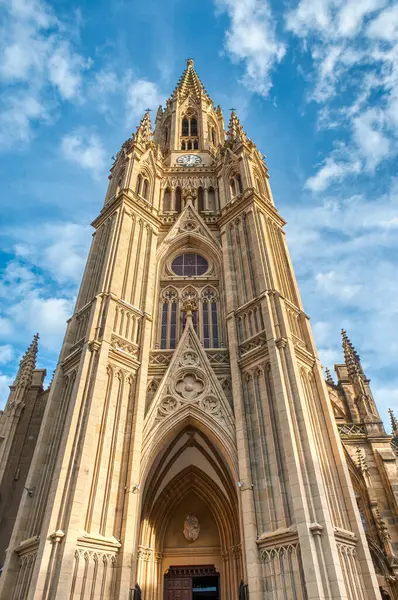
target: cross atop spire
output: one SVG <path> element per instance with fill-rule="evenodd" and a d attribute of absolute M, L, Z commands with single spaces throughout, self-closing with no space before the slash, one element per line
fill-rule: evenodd
<path fill-rule="evenodd" d="M 232 109 L 231 112 L 228 129 L 227 134 L 227 139 L 232 142 L 236 142 L 237 141 L 241 142 L 247 140 L 247 135 L 246 135 L 234 109 Z"/>
<path fill-rule="evenodd" d="M 144 115 L 134 135 L 134 142 L 145 145 L 151 142 L 153 137 L 152 127 L 149 110 L 147 110 Z"/>
<path fill-rule="evenodd" d="M 190 95 L 199 100 L 204 95 L 209 101 L 210 98 L 194 67 L 194 61 L 192 58 L 188 58 L 186 68 L 178 82 L 176 87 L 173 93 L 173 97 L 178 96 L 179 99 L 183 101 Z"/>

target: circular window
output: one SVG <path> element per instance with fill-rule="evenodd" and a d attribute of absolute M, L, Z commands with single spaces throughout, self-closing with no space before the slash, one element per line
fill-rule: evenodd
<path fill-rule="evenodd" d="M 198 254 L 194 253 L 186 253 L 179 256 L 174 259 L 171 266 L 173 271 L 176 275 L 190 277 L 203 275 L 208 269 L 208 261 L 202 256 Z"/>

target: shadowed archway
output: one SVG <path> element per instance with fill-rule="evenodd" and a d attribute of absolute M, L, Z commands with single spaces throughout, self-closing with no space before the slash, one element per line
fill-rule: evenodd
<path fill-rule="evenodd" d="M 163 584 L 164 574 L 171 565 L 214 564 L 220 574 L 220 598 L 224 600 L 238 596 L 238 584 L 243 575 L 238 513 L 238 494 L 226 463 L 204 433 L 190 426 L 179 432 L 154 462 L 144 490 L 138 553 L 137 580 L 142 588 L 144 600 L 161 600 L 163 596 Z M 196 541 L 187 541 L 183 536 L 184 522 L 189 512 L 199 516 L 200 534 Z"/>

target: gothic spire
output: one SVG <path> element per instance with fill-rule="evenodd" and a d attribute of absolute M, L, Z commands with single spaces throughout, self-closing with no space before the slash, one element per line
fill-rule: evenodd
<path fill-rule="evenodd" d="M 227 140 L 234 142 L 243 142 L 247 140 L 247 137 L 239 120 L 234 110 L 231 111 L 228 129 L 227 134 Z"/>
<path fill-rule="evenodd" d="M 20 385 L 24 387 L 28 387 L 30 385 L 35 367 L 36 367 L 36 362 L 38 347 L 39 333 L 35 334 L 31 343 L 27 350 L 21 359 L 19 369 L 15 380 L 14 385 Z"/>
<path fill-rule="evenodd" d="M 188 58 L 186 68 L 178 82 L 172 96 L 177 97 L 182 101 L 186 99 L 190 95 L 194 97 L 198 100 L 204 95 L 209 100 L 211 100 L 205 88 L 195 70 L 194 66 L 194 62 L 192 58 Z"/>
<path fill-rule="evenodd" d="M 146 111 L 134 135 L 134 142 L 136 143 L 145 145 L 151 142 L 153 137 L 152 126 L 149 111 Z"/>
<path fill-rule="evenodd" d="M 341 330 L 342 340 L 342 345 L 344 353 L 344 357 L 348 372 L 349 376 L 354 376 L 362 373 L 362 369 L 359 356 L 353 345 L 347 335 L 346 331 L 343 329 Z"/>

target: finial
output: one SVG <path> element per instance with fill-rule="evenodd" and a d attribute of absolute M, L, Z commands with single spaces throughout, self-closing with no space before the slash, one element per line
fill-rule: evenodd
<path fill-rule="evenodd" d="M 335 384 L 329 369 L 326 366 L 325 369 L 325 373 L 326 377 L 325 378 L 327 383 L 329 383 L 331 385 L 335 385 Z"/>
<path fill-rule="evenodd" d="M 389 408 L 388 411 L 390 418 L 392 433 L 394 435 L 398 435 L 398 422 L 396 418 L 395 417 L 393 410 Z"/>
<path fill-rule="evenodd" d="M 247 141 L 247 137 L 239 120 L 234 110 L 236 109 L 231 109 L 230 108 L 231 112 L 227 134 L 227 139 L 231 142 L 240 142 Z"/>
<path fill-rule="evenodd" d="M 191 66 L 194 67 L 194 60 L 192 58 L 188 58 L 186 62 L 188 68 L 189 67 Z"/>

